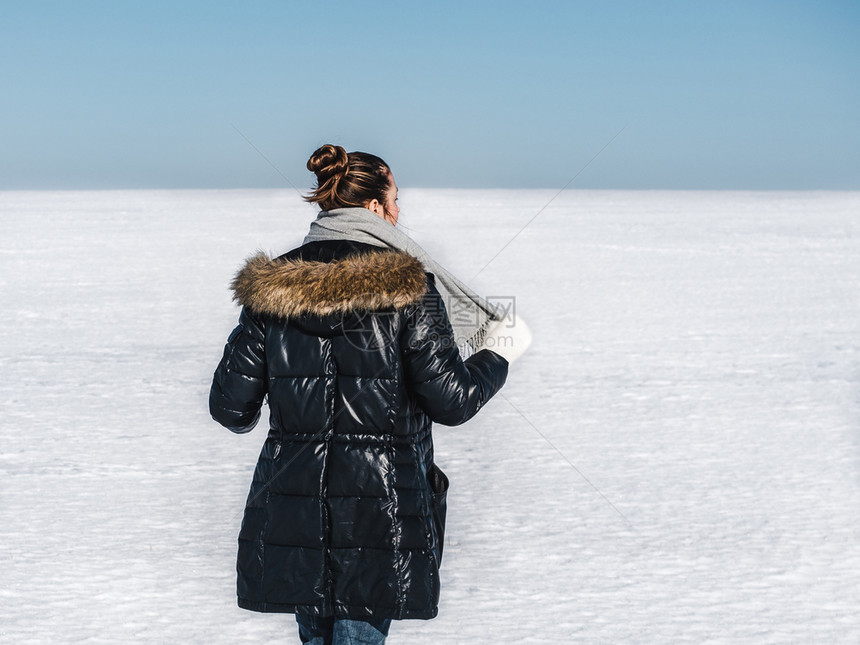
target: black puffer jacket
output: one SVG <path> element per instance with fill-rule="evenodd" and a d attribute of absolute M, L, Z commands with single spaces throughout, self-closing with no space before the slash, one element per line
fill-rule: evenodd
<path fill-rule="evenodd" d="M 236 433 L 248 432 L 256 424 L 266 394 L 270 410 L 270 430 L 257 463 L 239 536 L 238 605 L 251 610 L 359 618 L 433 618 L 437 612 L 447 479 L 434 463 L 430 421 L 452 426 L 467 421 L 504 385 L 508 367 L 506 360 L 486 349 L 461 361 L 441 297 L 418 260 L 402 252 L 343 241 L 309 243 L 273 261 L 261 255 L 249 261 L 234 281 L 235 298 L 244 306 L 238 325 L 230 336 L 212 384 L 209 409 L 216 420 Z"/>

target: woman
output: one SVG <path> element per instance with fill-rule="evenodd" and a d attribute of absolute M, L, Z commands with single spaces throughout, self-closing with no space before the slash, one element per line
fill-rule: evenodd
<path fill-rule="evenodd" d="M 239 536 L 238 604 L 254 611 L 295 613 L 303 643 L 383 643 L 392 619 L 433 618 L 437 610 L 448 479 L 434 463 L 431 421 L 453 426 L 469 420 L 505 383 L 509 362 L 524 349 L 528 339 L 520 336 L 516 347 L 498 340 L 511 337 L 510 322 L 500 323 L 492 309 L 394 227 L 398 219 L 397 188 L 388 165 L 376 156 L 326 144 L 312 155 L 306 166 L 317 175 L 317 187 L 306 199 L 322 208 L 302 246 L 274 260 L 262 255 L 251 258 L 233 281 L 234 298 L 243 306 L 238 325 L 231 334 L 212 383 L 209 411 L 218 422 L 237 433 L 249 432 L 257 423 L 264 398 L 268 395 L 270 429 L 256 467 Z M 446 314 L 445 299 L 469 313 L 468 323 L 453 328 Z M 460 345 L 478 350 L 463 361 Z"/>

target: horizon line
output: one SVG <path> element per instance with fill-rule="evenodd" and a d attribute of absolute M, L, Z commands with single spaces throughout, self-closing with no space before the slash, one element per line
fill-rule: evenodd
<path fill-rule="evenodd" d="M 295 188 L 285 186 L 190 187 L 63 187 L 41 188 L 36 187 L 10 188 L 0 187 L 0 193 L 51 192 L 155 192 L 224 191 L 285 191 L 296 194 Z M 770 192 L 848 192 L 860 192 L 860 188 L 834 188 L 828 187 L 806 188 L 725 188 L 674 188 L 668 187 L 628 188 L 614 187 L 610 188 L 568 187 L 563 192 L 584 191 L 597 192 Z M 520 191 L 539 191 L 558 190 L 558 186 L 532 187 L 492 187 L 398 186 L 401 190 L 454 191 L 503 191 L 507 192 Z M 307 187 L 308 194 L 312 191 L 312 187 Z"/>

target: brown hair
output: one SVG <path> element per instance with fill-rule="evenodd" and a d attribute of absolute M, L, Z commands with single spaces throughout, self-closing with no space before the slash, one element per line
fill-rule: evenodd
<path fill-rule="evenodd" d="M 314 172 L 317 178 L 317 187 L 308 195 L 303 197 L 306 201 L 319 204 L 321 210 L 349 207 L 361 207 L 376 198 L 383 206 L 386 202 L 386 194 L 392 186 L 392 179 L 389 166 L 380 158 L 371 154 L 360 152 L 347 153 L 343 147 L 330 144 L 326 144 L 316 150 L 307 162 L 307 169 Z"/>

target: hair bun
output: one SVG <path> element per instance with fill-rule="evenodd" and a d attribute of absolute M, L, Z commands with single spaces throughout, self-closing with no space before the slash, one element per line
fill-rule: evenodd
<path fill-rule="evenodd" d="M 330 144 L 325 144 L 313 153 L 307 163 L 307 169 L 315 173 L 320 184 L 324 183 L 328 179 L 334 176 L 345 174 L 348 167 L 348 157 L 347 153 L 343 147 Z"/>
<path fill-rule="evenodd" d="M 307 168 L 317 176 L 317 185 L 310 194 L 303 197 L 307 201 L 319 205 L 322 210 L 327 211 L 337 208 L 366 206 L 369 202 L 375 199 L 382 204 L 386 203 L 393 181 L 389 167 L 382 159 L 374 155 L 357 151 L 348 153 L 342 147 L 330 144 L 326 144 L 316 150 L 307 162 Z"/>

